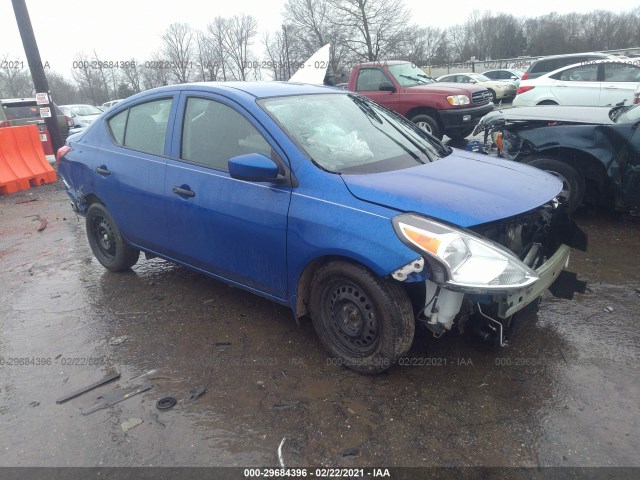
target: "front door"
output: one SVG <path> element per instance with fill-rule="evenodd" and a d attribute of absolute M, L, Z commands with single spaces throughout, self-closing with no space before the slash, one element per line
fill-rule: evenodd
<path fill-rule="evenodd" d="M 226 99 L 214 95 L 194 94 L 181 97 L 179 108 L 182 128 L 176 129 L 173 159 L 168 160 L 164 195 L 167 200 L 167 219 L 173 257 L 186 264 L 277 298 L 285 299 L 287 295 L 286 243 L 287 217 L 291 193 L 291 187 L 264 182 L 251 182 L 231 178 L 228 172 L 228 160 L 236 156 L 256 152 L 268 156 L 285 168 L 284 156 L 266 132 L 248 112 Z"/>

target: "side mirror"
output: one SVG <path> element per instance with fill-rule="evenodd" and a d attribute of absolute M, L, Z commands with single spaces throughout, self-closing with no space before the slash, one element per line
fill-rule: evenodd
<path fill-rule="evenodd" d="M 477 80 L 473 79 L 470 79 L 470 83 L 474 84 L 478 83 Z"/>
<path fill-rule="evenodd" d="M 517 76 L 513 75 L 509 78 L 513 80 L 517 80 L 518 78 Z"/>
<path fill-rule="evenodd" d="M 278 175 L 279 168 L 277 164 L 271 159 L 260 153 L 252 153 L 234 157 L 228 160 L 228 166 L 230 177 L 241 180 L 264 182 L 266 181 L 279 182 Z"/>
<path fill-rule="evenodd" d="M 385 82 L 381 82 L 379 86 L 379 91 L 382 91 L 395 92 L 395 87 L 392 83 L 388 81 L 383 81 Z"/>

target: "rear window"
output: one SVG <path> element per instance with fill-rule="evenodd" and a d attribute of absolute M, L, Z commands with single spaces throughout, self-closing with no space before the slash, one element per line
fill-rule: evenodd
<path fill-rule="evenodd" d="M 40 108 L 35 101 L 29 101 L 27 102 L 3 103 L 2 106 L 6 119 L 10 121 L 12 120 L 31 119 L 40 119 Z M 63 115 L 56 105 L 55 110 L 57 115 Z"/>

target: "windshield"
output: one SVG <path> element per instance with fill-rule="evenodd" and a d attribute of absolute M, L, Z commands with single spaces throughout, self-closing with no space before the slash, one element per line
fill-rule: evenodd
<path fill-rule="evenodd" d="M 468 76 L 480 82 L 491 81 L 491 79 L 484 75 L 475 73 L 469 73 Z"/>
<path fill-rule="evenodd" d="M 71 107 L 71 109 L 76 115 L 81 116 L 85 116 L 90 115 L 99 114 L 103 113 L 100 110 L 93 106 L 89 105 L 79 105 Z"/>
<path fill-rule="evenodd" d="M 402 63 L 400 64 L 386 66 L 396 80 L 401 86 L 406 87 L 428 84 L 436 81 L 415 65 L 410 63 Z"/>
<path fill-rule="evenodd" d="M 609 114 L 611 120 L 617 123 L 632 123 L 640 120 L 640 105 L 632 105 L 619 108 L 621 107 L 616 107 L 611 110 Z"/>
<path fill-rule="evenodd" d="M 370 173 L 403 169 L 430 162 L 450 153 L 450 149 L 430 137 L 411 122 L 363 97 L 352 94 L 321 94 L 280 97 L 261 100 L 259 104 L 284 130 L 289 136 L 317 165 L 326 170 L 339 173 Z"/>

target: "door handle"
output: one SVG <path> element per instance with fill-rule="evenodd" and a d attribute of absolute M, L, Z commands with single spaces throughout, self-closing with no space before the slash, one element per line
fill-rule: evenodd
<path fill-rule="evenodd" d="M 184 189 L 180 187 L 173 187 L 172 191 L 176 194 L 181 196 L 188 197 L 195 197 L 195 192 L 194 192 L 190 190 Z"/>
<path fill-rule="evenodd" d="M 110 171 L 103 166 L 99 167 L 96 167 L 95 172 L 101 175 L 106 176 L 110 175 L 111 173 Z"/>
<path fill-rule="evenodd" d="M 615 86 L 606 86 L 603 88 L 608 89 L 619 89 L 619 87 Z"/>

